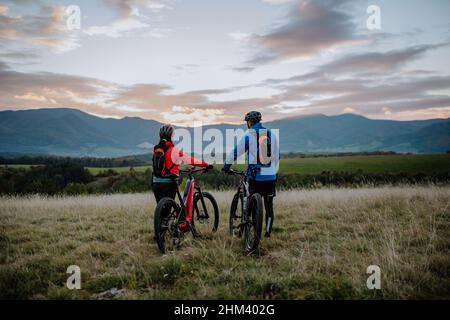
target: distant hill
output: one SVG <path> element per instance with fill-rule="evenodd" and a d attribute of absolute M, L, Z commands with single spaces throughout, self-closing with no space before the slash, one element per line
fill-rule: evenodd
<path fill-rule="evenodd" d="M 160 123 L 155 121 L 136 118 L 108 119 L 93 116 L 75 109 L 40 109 L 36 110 L 14 111 L 0 112 L 0 153 L 47 154 L 71 156 L 93 156 L 97 157 L 130 155 L 131 154 L 141 154 L 148 150 L 151 145 L 152 138 L 156 136 L 159 131 Z"/>
<path fill-rule="evenodd" d="M 133 117 L 118 119 L 97 117 L 75 109 L 62 108 L 60 109 L 44 109 L 17 111 L 0 111 L 0 154 L 47 154 L 69 156 L 113 157 L 146 153 L 157 140 L 160 122 Z M 450 150 L 450 119 L 436 119 L 416 121 L 373 120 L 355 114 L 345 114 L 336 116 L 315 115 L 285 119 L 264 123 L 268 128 L 280 128 L 281 152 L 344 152 L 385 151 L 427 153 L 445 152 Z M 222 123 L 221 125 L 206 126 L 204 130 L 211 127 L 222 130 L 239 127 Z"/>
<path fill-rule="evenodd" d="M 351 114 L 345 114 L 336 116 L 316 115 L 270 122 L 268 126 L 282 129 L 280 132 L 283 151 L 288 152 L 292 151 L 323 152 L 346 152 L 379 151 L 411 152 L 416 153 L 445 152 L 450 149 L 450 130 L 441 130 L 446 126 L 450 126 L 450 119 L 437 119 L 414 121 L 373 120 L 359 115 Z"/>

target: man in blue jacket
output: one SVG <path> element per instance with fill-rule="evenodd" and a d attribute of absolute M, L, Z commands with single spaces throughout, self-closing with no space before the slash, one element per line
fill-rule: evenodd
<path fill-rule="evenodd" d="M 258 193 L 263 197 L 266 216 L 266 226 L 265 237 L 270 237 L 274 219 L 273 203 L 273 199 L 276 195 L 276 188 L 277 173 L 279 161 L 279 148 L 278 141 L 272 131 L 265 128 L 261 123 L 262 116 L 260 112 L 252 111 L 246 114 L 244 121 L 246 120 L 248 129 L 242 138 L 226 158 L 225 164 L 222 170 L 226 173 L 229 172 L 231 165 L 242 154 L 246 153 L 248 162 L 247 175 L 249 178 L 249 190 L 251 194 Z M 263 139 L 267 139 L 265 146 L 265 152 L 262 152 L 261 147 Z M 262 158 L 260 154 L 264 154 Z"/>

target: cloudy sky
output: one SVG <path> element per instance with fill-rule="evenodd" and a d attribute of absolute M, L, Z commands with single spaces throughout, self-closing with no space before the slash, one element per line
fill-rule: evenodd
<path fill-rule="evenodd" d="M 353 0 L 134 0 L 45 1 L 27 0 L 1 1 L 0 5 L 0 110 L 71 107 L 104 117 L 135 116 L 183 125 L 190 125 L 198 120 L 204 123 L 240 122 L 245 112 L 255 109 L 261 111 L 265 120 L 319 113 L 330 115 L 351 112 L 374 118 L 408 120 L 450 116 L 450 0 Z M 369 5 L 377 5 L 381 10 L 381 30 L 369 30 L 366 25 L 369 15 L 366 11 Z M 80 29 L 67 28 L 68 15 L 66 8 L 76 4 L 81 10 Z"/>

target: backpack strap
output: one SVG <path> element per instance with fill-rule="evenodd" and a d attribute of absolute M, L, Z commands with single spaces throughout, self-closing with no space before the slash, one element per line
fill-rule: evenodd
<path fill-rule="evenodd" d="M 176 164 L 174 163 L 173 162 L 170 168 L 168 168 L 168 172 L 170 173 L 170 171 L 174 168 Z"/>

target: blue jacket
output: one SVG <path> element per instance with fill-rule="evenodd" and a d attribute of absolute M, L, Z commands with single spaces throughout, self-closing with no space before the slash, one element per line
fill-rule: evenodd
<path fill-rule="evenodd" d="M 279 165 L 280 154 L 278 140 L 277 136 L 278 130 L 270 130 L 271 150 L 272 150 L 270 160 L 267 164 L 258 164 L 257 157 L 258 149 L 256 143 L 257 137 L 260 134 L 267 134 L 267 130 L 261 123 L 257 123 L 245 132 L 243 137 L 229 154 L 226 159 L 224 169 L 228 170 L 231 166 L 242 154 L 246 153 L 246 162 L 248 163 L 247 170 L 247 175 L 256 181 L 272 181 L 277 179 L 277 173 Z M 255 172 L 255 177 L 251 174 Z"/>

